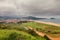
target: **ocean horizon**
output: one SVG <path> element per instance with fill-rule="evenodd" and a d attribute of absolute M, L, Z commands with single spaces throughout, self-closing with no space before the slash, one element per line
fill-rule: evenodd
<path fill-rule="evenodd" d="M 55 18 L 57 19 L 39 19 L 38 21 L 50 22 L 58 24 L 60 24 L 60 18 Z"/>

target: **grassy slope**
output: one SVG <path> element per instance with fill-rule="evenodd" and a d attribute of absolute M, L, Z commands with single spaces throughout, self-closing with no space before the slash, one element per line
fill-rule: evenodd
<path fill-rule="evenodd" d="M 3 29 L 3 30 L 0 30 L 0 40 L 5 40 L 6 39 L 7 40 L 7 39 L 10 39 L 13 40 L 14 38 L 12 38 L 12 39 L 9 37 L 12 34 L 16 32 L 18 36 L 20 34 L 21 37 L 22 38 L 22 40 L 46 40 L 45 38 L 42 37 L 36 37 L 36 36 L 34 36 L 28 33 L 28 32 L 25 32 L 26 28 L 31 27 L 39 31 L 41 31 L 46 33 L 51 33 L 51 32 L 54 33 L 54 32 L 60 33 L 60 27 L 57 27 L 52 25 L 46 25 L 46 24 L 42 24 L 42 23 L 28 22 L 28 23 L 22 23 L 22 24 L 19 23 L 20 24 L 8 23 L 8 24 L 0 24 L 0 29 Z M 4 30 L 4 29 L 8 29 L 8 30 Z M 20 31 L 16 31 L 16 30 L 20 30 Z M 8 38 L 6 39 L 6 38 Z M 14 35 L 13 36 L 14 36 Z M 4 39 L 5 38 L 5 39 Z"/>
<path fill-rule="evenodd" d="M 44 24 L 40 23 L 30 22 L 26 23 L 22 23 L 23 26 L 29 27 L 29 26 L 34 28 L 37 29 L 38 29 L 38 31 L 42 30 L 48 32 L 46 31 L 56 32 L 60 32 L 60 27 L 55 26 L 51 25 Z"/>
<path fill-rule="evenodd" d="M 55 26 L 51 25 L 49 25 L 41 23 L 29 22 L 27 23 L 22 23 L 23 26 L 29 27 L 29 26 L 34 28 L 39 31 L 46 33 L 49 35 L 53 36 L 51 37 L 59 37 L 60 35 L 60 27 Z M 57 35 L 58 35 L 59 36 L 57 36 Z"/>
<path fill-rule="evenodd" d="M 0 40 L 15 40 L 19 39 L 24 40 L 46 40 L 42 37 L 38 37 L 40 38 L 36 37 L 35 37 L 27 33 L 22 31 L 12 30 L 0 30 Z"/>

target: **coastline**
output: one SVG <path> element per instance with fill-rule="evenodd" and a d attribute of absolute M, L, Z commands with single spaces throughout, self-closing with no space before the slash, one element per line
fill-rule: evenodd
<path fill-rule="evenodd" d="M 32 21 L 45 24 L 56 26 L 60 27 L 60 24 L 55 23 L 51 22 L 45 22 L 43 21 L 31 20 Z"/>

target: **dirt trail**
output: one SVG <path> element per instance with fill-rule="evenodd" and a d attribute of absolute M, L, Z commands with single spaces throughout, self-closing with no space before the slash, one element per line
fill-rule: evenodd
<path fill-rule="evenodd" d="M 46 35 L 49 39 L 54 40 L 60 40 L 60 37 L 58 38 L 59 37 L 55 38 L 48 35 Z"/>
<path fill-rule="evenodd" d="M 46 35 L 44 33 L 40 32 L 39 32 L 31 27 L 29 27 L 29 29 L 34 31 L 34 32 L 40 36 L 44 37 Z"/>
<path fill-rule="evenodd" d="M 60 40 L 60 37 L 58 38 L 51 37 L 51 36 L 44 33 L 40 32 L 36 30 L 31 27 L 29 27 L 29 29 L 34 31 L 37 35 L 44 37 L 46 35 L 49 39 L 54 40 Z"/>

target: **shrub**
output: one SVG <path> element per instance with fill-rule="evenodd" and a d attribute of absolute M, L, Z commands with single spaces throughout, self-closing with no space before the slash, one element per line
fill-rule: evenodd
<path fill-rule="evenodd" d="M 45 35 L 44 38 L 47 40 L 51 40 Z"/>
<path fill-rule="evenodd" d="M 15 33 L 10 34 L 8 40 L 17 40 L 18 39 L 18 35 L 15 31 Z"/>

